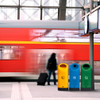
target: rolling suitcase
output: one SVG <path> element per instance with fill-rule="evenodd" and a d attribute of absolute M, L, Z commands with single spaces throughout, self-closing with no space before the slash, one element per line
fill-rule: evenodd
<path fill-rule="evenodd" d="M 45 85 L 48 75 L 47 73 L 40 73 L 39 77 L 37 81 L 37 85 Z"/>

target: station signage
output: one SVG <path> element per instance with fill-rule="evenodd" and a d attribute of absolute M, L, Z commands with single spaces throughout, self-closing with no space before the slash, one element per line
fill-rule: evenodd
<path fill-rule="evenodd" d="M 79 23 L 79 35 L 82 36 L 87 36 L 88 34 L 92 32 L 96 33 L 100 32 L 100 9 L 98 9 L 96 10 L 84 17 L 84 20 Z"/>

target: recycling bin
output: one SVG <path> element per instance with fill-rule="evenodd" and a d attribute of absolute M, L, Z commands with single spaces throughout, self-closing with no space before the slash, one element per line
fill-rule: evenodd
<path fill-rule="evenodd" d="M 58 90 L 65 91 L 69 90 L 68 89 L 68 65 L 64 63 L 62 63 L 58 65 Z"/>
<path fill-rule="evenodd" d="M 86 63 L 82 65 L 81 66 L 81 90 L 91 90 L 91 71 L 92 73 L 91 65 Z"/>
<path fill-rule="evenodd" d="M 69 79 L 70 77 L 69 86 L 69 90 L 73 90 L 71 91 L 75 90 L 79 90 L 80 86 L 80 65 L 76 63 L 74 63 L 70 65 L 69 70 L 69 75 L 70 73 Z"/>

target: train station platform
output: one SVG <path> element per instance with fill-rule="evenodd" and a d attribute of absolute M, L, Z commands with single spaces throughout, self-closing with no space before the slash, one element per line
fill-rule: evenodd
<path fill-rule="evenodd" d="M 52 81 L 50 86 L 47 85 L 47 84 L 44 86 L 38 86 L 36 82 L 0 82 L 0 100 L 99 100 L 100 98 L 100 83 L 95 83 L 95 91 L 58 91 L 58 87 L 57 85 L 53 85 L 53 83 Z"/>

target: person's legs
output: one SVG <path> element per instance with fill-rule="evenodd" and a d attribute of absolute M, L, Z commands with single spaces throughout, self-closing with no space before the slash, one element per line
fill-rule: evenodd
<path fill-rule="evenodd" d="M 54 85 L 56 85 L 56 77 L 55 70 L 53 70 L 53 75 L 54 81 Z"/>
<path fill-rule="evenodd" d="M 51 72 L 49 69 L 48 74 L 48 85 L 50 85 L 50 79 L 52 70 Z"/>

